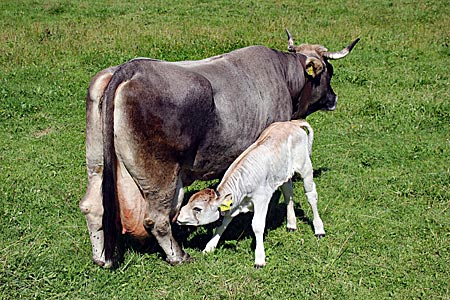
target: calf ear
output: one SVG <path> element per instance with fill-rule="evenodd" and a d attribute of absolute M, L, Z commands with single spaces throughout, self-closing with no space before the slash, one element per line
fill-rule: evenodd
<path fill-rule="evenodd" d="M 308 57 L 306 60 L 305 67 L 305 71 L 307 74 L 308 75 L 314 78 L 315 77 L 320 74 L 323 70 L 323 66 L 322 62 L 318 59 L 314 57 Z"/>
<path fill-rule="evenodd" d="M 205 193 L 209 199 L 210 200 L 214 199 L 219 196 L 218 195 L 214 189 L 208 188 L 204 190 L 205 192 Z"/>
<path fill-rule="evenodd" d="M 219 207 L 219 209 L 221 213 L 222 217 L 227 211 L 231 210 L 231 206 L 233 205 L 233 201 L 231 193 L 229 194 L 227 194 L 222 202 Z"/>

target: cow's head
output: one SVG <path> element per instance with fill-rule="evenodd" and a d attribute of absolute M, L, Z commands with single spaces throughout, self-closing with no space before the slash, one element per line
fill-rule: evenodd
<path fill-rule="evenodd" d="M 329 52 L 325 47 L 318 45 L 303 44 L 299 46 L 294 46 L 294 42 L 292 36 L 286 28 L 288 39 L 288 51 L 302 55 L 301 59 L 306 78 L 306 83 L 301 94 L 298 106 L 294 112 L 293 118 L 303 118 L 312 113 L 318 110 L 330 111 L 335 109 L 337 104 L 337 96 L 334 92 L 331 86 L 331 78 L 333 74 L 333 68 L 329 61 L 339 59 L 348 55 L 359 40 L 359 38 L 355 39 L 352 43 L 342 50 L 338 52 Z"/>
<path fill-rule="evenodd" d="M 183 225 L 191 225 L 196 226 L 208 224 L 214 222 L 218 220 L 220 216 L 219 205 L 220 207 L 221 200 L 220 196 L 212 189 L 207 189 L 200 191 L 191 196 L 187 204 L 181 208 L 181 210 L 177 218 L 177 223 Z"/>

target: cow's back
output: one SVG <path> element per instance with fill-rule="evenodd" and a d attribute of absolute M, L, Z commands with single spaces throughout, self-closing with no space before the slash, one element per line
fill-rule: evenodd
<path fill-rule="evenodd" d="M 117 89 L 115 99 L 114 126 L 117 137 L 115 141 L 118 145 L 119 158 L 135 147 L 134 151 L 139 155 L 130 164 L 144 163 L 159 157 L 176 161 L 181 165 L 189 164 L 196 150 L 215 119 L 215 113 L 211 86 L 208 80 L 199 74 L 182 68 L 174 64 L 143 59 L 145 60 L 134 60 L 125 65 L 123 70 L 118 70 L 114 76 L 121 76 L 120 72 L 130 74 L 122 82 Z"/>
<path fill-rule="evenodd" d="M 284 80 L 284 71 L 281 67 L 284 56 L 277 51 L 261 46 L 250 46 L 225 54 L 200 61 L 178 62 L 174 64 L 202 75 L 210 81 L 213 92 L 213 97 L 217 119 L 214 125 L 206 134 L 204 139 L 199 148 L 191 170 L 193 176 L 197 179 L 210 179 L 221 175 L 236 157 L 255 141 L 262 131 L 273 122 L 289 120 L 292 114 L 292 100 L 287 86 Z"/>

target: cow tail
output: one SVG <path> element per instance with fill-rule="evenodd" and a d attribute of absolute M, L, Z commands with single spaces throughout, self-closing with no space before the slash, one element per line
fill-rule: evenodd
<path fill-rule="evenodd" d="M 121 225 L 119 212 L 117 192 L 117 164 L 114 143 L 114 100 L 116 91 L 118 87 L 124 80 L 119 69 L 117 70 L 105 90 L 101 100 L 102 122 L 103 150 L 103 169 L 102 192 L 102 202 L 104 211 L 102 221 L 102 226 L 104 233 L 104 251 L 106 261 L 114 261 L 115 254 L 119 252 L 118 245 L 121 229 Z"/>
<path fill-rule="evenodd" d="M 312 154 L 312 148 L 314 137 L 314 132 L 311 126 L 307 121 L 303 120 L 297 120 L 299 126 L 303 127 L 307 129 L 308 141 L 308 149 L 309 155 L 311 158 Z"/>

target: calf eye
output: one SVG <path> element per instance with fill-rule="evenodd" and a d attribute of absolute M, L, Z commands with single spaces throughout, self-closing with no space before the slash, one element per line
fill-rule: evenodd
<path fill-rule="evenodd" d="M 197 213 L 202 211 L 202 208 L 198 207 L 194 207 L 193 210 L 193 211 Z"/>

